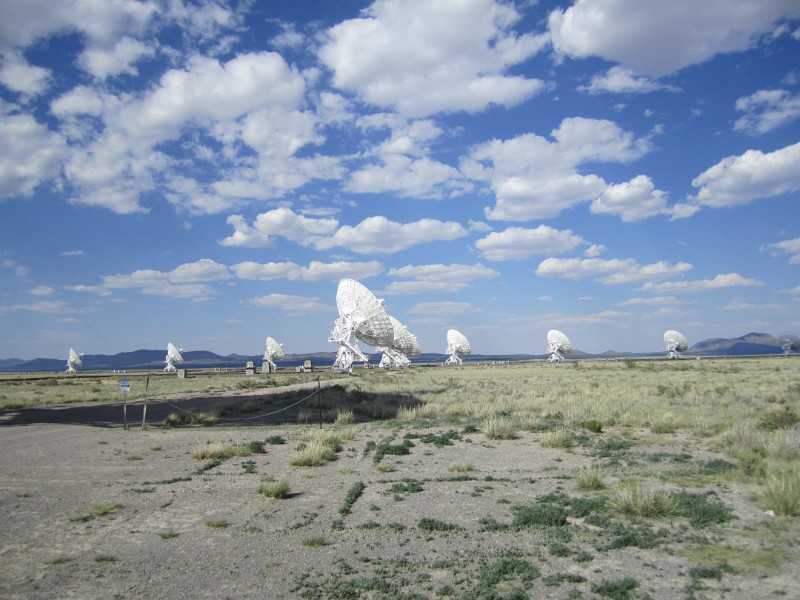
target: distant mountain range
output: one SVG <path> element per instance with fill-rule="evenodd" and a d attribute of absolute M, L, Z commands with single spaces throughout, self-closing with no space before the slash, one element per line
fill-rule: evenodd
<path fill-rule="evenodd" d="M 712 355 L 735 356 L 779 354 L 783 353 L 779 340 L 775 336 L 764 333 L 749 333 L 737 338 L 713 338 L 696 343 L 683 354 L 687 356 L 708 356 Z M 149 350 L 143 349 L 111 355 L 86 355 L 82 357 L 84 371 L 101 370 L 156 370 L 164 368 L 165 350 Z M 260 366 L 263 360 L 262 355 L 250 356 L 235 354 L 223 356 L 207 351 L 187 351 L 182 353 L 184 361 L 180 368 L 243 368 L 249 360 Z M 66 359 L 38 358 L 31 360 L 10 358 L 0 360 L 0 372 L 57 372 L 66 370 Z M 307 359 L 317 366 L 331 366 L 336 358 L 336 352 L 321 352 L 308 354 L 287 354 L 277 365 L 291 367 L 303 365 Z M 590 354 L 574 349 L 566 358 L 571 359 L 593 359 L 659 356 L 667 353 L 662 350 L 646 353 L 626 353 L 609 350 L 600 354 Z M 464 361 L 479 362 L 536 360 L 547 358 L 548 354 L 531 355 L 527 354 L 507 355 L 473 355 L 464 357 Z M 439 363 L 445 361 L 448 355 L 439 353 L 426 353 L 411 360 L 415 363 Z M 370 364 L 378 364 L 381 354 L 371 354 Z"/>

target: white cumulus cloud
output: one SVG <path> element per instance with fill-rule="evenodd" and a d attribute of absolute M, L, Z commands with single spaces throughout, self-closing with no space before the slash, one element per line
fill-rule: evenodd
<path fill-rule="evenodd" d="M 569 230 L 558 230 L 545 225 L 541 225 L 533 229 L 517 227 L 511 227 L 499 232 L 493 232 L 475 242 L 475 246 L 487 260 L 495 261 L 518 260 L 524 259 L 536 254 L 560 254 L 572 251 L 580 245 L 588 243 L 582 237 Z"/>
<path fill-rule="evenodd" d="M 760 281 L 750 278 L 746 278 L 736 273 L 720 274 L 711 279 L 687 281 L 681 281 L 657 283 L 649 282 L 643 285 L 640 289 L 644 291 L 660 293 L 666 292 L 668 293 L 699 292 L 736 287 L 755 287 L 763 285 Z"/>

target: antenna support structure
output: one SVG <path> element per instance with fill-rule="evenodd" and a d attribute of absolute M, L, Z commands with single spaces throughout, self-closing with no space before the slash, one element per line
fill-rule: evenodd
<path fill-rule="evenodd" d="M 383 306 L 383 301 L 378 299 L 365 287 L 353 279 L 347 278 L 340 280 L 336 296 L 337 308 L 340 316 L 335 320 L 328 342 L 339 343 L 339 348 L 332 369 L 351 371 L 353 363 L 357 361 L 368 364 L 369 358 L 361 349 L 358 342 L 360 340 L 370 345 L 381 347 L 390 347 L 394 341 L 394 332 L 392 324 Z"/>
<path fill-rule="evenodd" d="M 82 359 L 83 353 L 79 354 L 72 348 L 70 348 L 67 363 L 67 368 L 65 372 L 71 374 L 77 373 L 76 367 L 83 367 Z"/>
<path fill-rule="evenodd" d="M 416 337 L 401 323 L 394 316 L 388 315 L 393 328 L 394 340 L 390 346 L 381 346 L 376 348 L 382 355 L 378 368 L 389 368 L 393 366 L 400 368 L 410 367 L 411 363 L 409 356 L 419 356 L 421 353 L 420 347 Z"/>
<path fill-rule="evenodd" d="M 273 370 L 277 368 L 272 358 L 279 360 L 285 357 L 285 354 L 283 348 L 283 344 L 279 343 L 271 337 L 267 337 L 266 342 L 266 349 L 263 358 L 263 360 L 269 364 Z"/>

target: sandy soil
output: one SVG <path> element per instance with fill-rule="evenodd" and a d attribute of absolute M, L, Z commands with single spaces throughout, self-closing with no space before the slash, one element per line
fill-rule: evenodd
<path fill-rule="evenodd" d="M 516 440 L 487 440 L 482 433 L 462 434 L 449 446 L 438 447 L 413 436 L 409 455 L 384 457 L 394 471 L 378 471 L 370 444 L 449 429 L 392 431 L 375 423 L 358 425 L 355 440 L 345 444 L 335 461 L 319 467 L 294 467 L 289 464 L 302 435 L 315 428 L 296 424 L 296 412 L 267 425 L 255 418 L 206 428 L 164 429 L 154 426 L 169 407 L 150 405 L 150 428 L 122 430 L 120 405 L 14 411 L 0 416 L 0 559 L 0 598 L 463 598 L 518 597 L 521 589 L 531 598 L 602 598 L 605 584 L 634 581 L 629 598 L 733 598 L 800 597 L 800 586 L 793 572 L 800 555 L 776 539 L 797 532 L 795 520 L 769 518 L 753 501 L 755 489 L 743 484 L 720 483 L 713 492 L 733 513 L 731 522 L 699 529 L 680 519 L 628 523 L 631 529 L 659 534 L 657 546 L 608 548 L 609 530 L 574 516 L 562 527 L 511 528 L 515 507 L 534 505 L 541 496 L 559 491 L 574 498 L 597 498 L 598 492 L 578 492 L 574 478 L 580 467 L 603 464 L 590 443 L 567 450 L 542 448 L 540 433 L 522 432 Z M 663 453 L 664 461 L 641 461 L 637 475 L 657 479 L 658 470 L 676 465 L 669 457 L 691 455 L 691 463 L 721 458 L 695 442 L 676 435 L 633 447 L 638 454 Z M 285 445 L 264 445 L 265 453 L 226 461 L 199 474 L 204 461 L 193 460 L 192 451 L 208 442 L 264 442 L 270 435 L 283 437 Z M 289 479 L 291 497 L 273 501 L 255 493 L 260 481 L 267 475 Z M 365 487 L 347 515 L 343 510 L 347 493 L 359 481 Z M 80 519 L 91 506 L 119 503 L 110 514 Z M 607 469 L 605 480 L 611 490 L 626 470 Z M 704 572 L 698 566 L 726 563 L 731 566 Z M 141 409 L 130 408 L 131 423 L 141 420 Z M 195 409 L 209 399 L 199 399 L 181 405 Z M 470 465 L 472 470 L 456 474 L 453 465 Z M 225 526 L 208 526 L 214 519 Z"/>

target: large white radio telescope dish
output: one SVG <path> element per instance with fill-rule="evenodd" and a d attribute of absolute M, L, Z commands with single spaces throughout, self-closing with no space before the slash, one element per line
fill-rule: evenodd
<path fill-rule="evenodd" d="M 399 367 L 406 367 L 410 366 L 409 356 L 419 356 L 421 353 L 420 347 L 416 337 L 401 323 L 394 316 L 388 315 L 393 327 L 394 340 L 391 346 L 384 346 L 376 348 L 383 353 L 379 366 L 384 367 L 396 366 Z"/>
<path fill-rule="evenodd" d="M 329 341 L 339 343 L 339 348 L 333 368 L 349 370 L 356 359 L 368 364 L 368 358 L 358 346 L 357 339 L 371 346 L 390 347 L 394 340 L 394 328 L 383 306 L 383 301 L 378 299 L 365 287 L 354 279 L 344 278 L 339 283 L 336 296 L 337 308 L 340 316 L 335 322 Z"/>
<path fill-rule="evenodd" d="M 167 353 L 165 361 L 166 365 L 164 369 L 165 372 L 171 372 L 176 371 L 175 364 L 179 364 L 184 362 L 184 360 L 181 353 L 183 349 L 179 349 L 169 341 L 167 349 Z"/>
<path fill-rule="evenodd" d="M 267 337 L 266 342 L 266 350 L 263 359 L 270 364 L 273 368 L 277 368 L 272 359 L 280 360 L 286 356 L 283 349 L 283 344 L 281 344 L 271 337 Z"/>
<path fill-rule="evenodd" d="M 472 350 L 469 342 L 465 336 L 459 331 L 451 328 L 447 333 L 447 347 L 446 352 L 449 356 L 445 363 L 446 365 L 455 364 L 462 364 L 461 356 L 470 355 Z"/>
<path fill-rule="evenodd" d="M 666 348 L 668 352 L 667 357 L 669 359 L 676 359 L 680 358 L 680 353 L 688 349 L 688 342 L 686 337 L 678 331 L 669 330 L 665 332 L 663 337 Z"/>
<path fill-rule="evenodd" d="M 785 355 L 800 351 L 800 338 L 798 335 L 790 333 L 785 333 L 780 336 L 780 342 Z"/>
<path fill-rule="evenodd" d="M 570 340 L 565 334 L 558 330 L 550 330 L 547 334 L 548 351 L 550 352 L 550 357 L 548 358 L 548 362 L 560 362 L 564 360 L 564 355 L 569 354 L 573 348 Z"/>
<path fill-rule="evenodd" d="M 67 366 L 66 373 L 77 373 L 76 367 L 83 367 L 82 358 L 83 354 L 79 354 L 72 348 L 70 348 L 67 362 Z"/>

